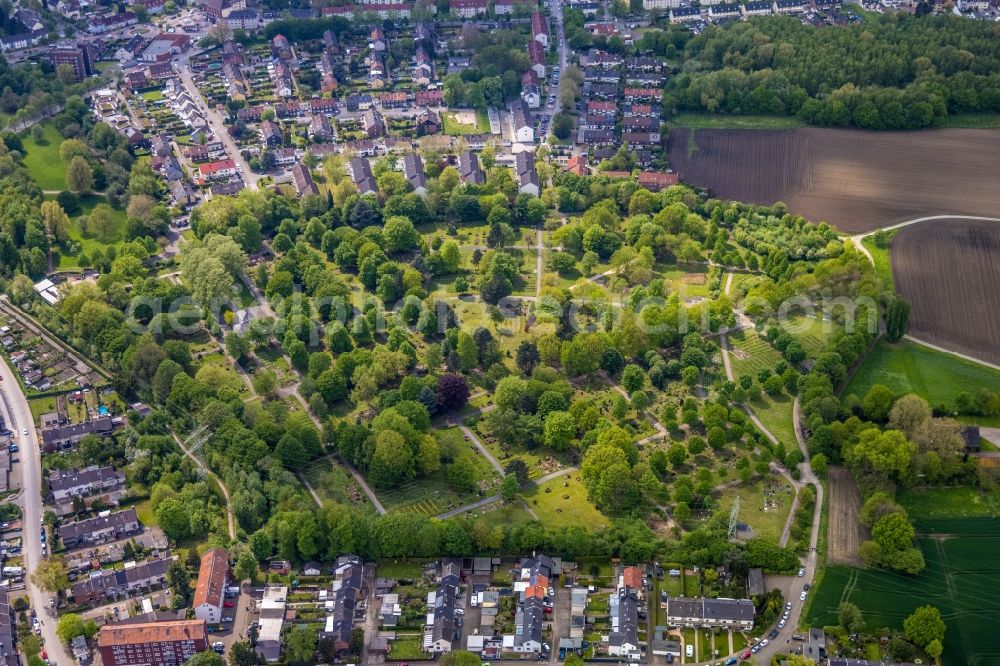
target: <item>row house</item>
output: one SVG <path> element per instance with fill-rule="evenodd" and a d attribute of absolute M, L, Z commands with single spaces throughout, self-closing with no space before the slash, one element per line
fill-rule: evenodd
<path fill-rule="evenodd" d="M 617 69 L 591 66 L 585 70 L 584 75 L 585 81 L 612 84 L 616 85 L 620 82 L 621 76 Z"/>
<path fill-rule="evenodd" d="M 623 132 L 621 142 L 633 149 L 640 148 L 649 148 L 659 146 L 661 139 L 661 134 L 658 132 Z"/>
<path fill-rule="evenodd" d="M 754 625 L 754 605 L 750 599 L 706 598 L 688 598 L 682 597 L 674 598 L 667 596 L 661 599 L 661 608 L 666 610 L 666 624 L 683 627 L 718 627 L 742 631 L 751 631 Z"/>
<path fill-rule="evenodd" d="M 679 24 L 701 20 L 701 9 L 698 7 L 677 7 L 671 9 L 669 13 L 669 19 L 671 23 Z"/>
<path fill-rule="evenodd" d="M 281 166 L 290 166 L 296 164 L 298 161 L 298 155 L 295 148 L 287 147 L 283 147 L 275 150 L 274 152 L 275 162 Z"/>
<path fill-rule="evenodd" d="M 790 15 L 794 15 L 804 13 L 808 7 L 808 3 L 803 0 L 775 0 L 772 9 L 775 14 Z"/>
<path fill-rule="evenodd" d="M 443 106 L 443 91 L 439 89 L 435 89 L 433 90 L 419 91 L 414 94 L 414 101 L 416 105 L 428 107 Z"/>
<path fill-rule="evenodd" d="M 639 56 L 628 59 L 627 66 L 629 71 L 639 71 L 659 73 L 663 71 L 665 64 L 661 59 L 646 56 Z"/>
<path fill-rule="evenodd" d="M 409 103 L 409 95 L 405 92 L 399 91 L 397 92 L 389 92 L 381 93 L 378 98 L 380 106 L 384 109 L 396 109 L 406 107 Z"/>
<path fill-rule="evenodd" d="M 346 149 L 357 155 L 364 157 L 373 157 L 384 154 L 384 144 L 370 139 L 362 139 L 349 141 L 345 145 Z"/>
<path fill-rule="evenodd" d="M 380 27 L 376 27 L 370 33 L 368 45 L 371 50 L 377 52 L 384 52 L 388 49 L 389 43 L 384 31 Z"/>
<path fill-rule="evenodd" d="M 351 636 L 357 611 L 360 610 L 359 603 L 363 598 L 364 566 L 360 558 L 354 555 L 338 557 L 330 592 L 325 603 L 328 613 L 321 637 L 332 640 L 337 655 L 343 655 L 349 652 L 351 644 Z"/>
<path fill-rule="evenodd" d="M 613 69 L 619 68 L 623 65 L 623 60 L 620 56 L 610 53 L 601 51 L 587 55 L 586 60 L 587 66 L 602 67 L 600 68 Z"/>
<path fill-rule="evenodd" d="M 418 85 L 427 86 L 435 80 L 434 64 L 432 59 L 423 47 L 419 47 L 414 57 L 415 63 L 413 68 L 412 77 L 413 82 Z"/>
<path fill-rule="evenodd" d="M 520 99 L 512 103 L 510 107 L 510 113 L 514 137 L 515 141 L 522 143 L 533 143 L 535 138 L 534 131 L 528 107 L 524 100 Z"/>
<path fill-rule="evenodd" d="M 641 570 L 633 565 L 622 569 L 615 590 L 609 598 L 609 616 L 611 625 L 607 640 L 607 651 L 610 656 L 626 657 L 631 661 L 639 660 L 641 653 L 638 637 L 639 603 L 642 599 L 643 582 Z"/>
<path fill-rule="evenodd" d="M 102 604 L 109 600 L 126 598 L 139 591 L 147 591 L 156 586 L 163 586 L 174 558 L 159 558 L 138 564 L 128 563 L 120 570 L 102 569 L 92 574 L 87 578 L 76 582 L 72 585 L 70 591 L 74 604 L 81 605 Z"/>
<path fill-rule="evenodd" d="M 613 117 L 617 114 L 618 107 L 615 102 L 607 101 L 592 100 L 587 102 L 586 111 L 588 115 L 603 115 Z"/>
<path fill-rule="evenodd" d="M 308 130 L 310 139 L 316 142 L 328 142 L 334 138 L 334 133 L 333 128 L 327 117 L 322 114 L 314 114 L 310 121 Z"/>
<path fill-rule="evenodd" d="M 516 154 L 515 159 L 515 169 L 520 193 L 528 194 L 536 197 L 540 195 L 541 187 L 540 181 L 535 168 L 534 159 L 534 154 L 527 151 L 523 151 Z"/>
<path fill-rule="evenodd" d="M 530 109 L 538 109 L 541 105 L 542 100 L 539 86 L 535 83 L 528 83 L 522 85 L 521 95 L 520 96 Z"/>
<path fill-rule="evenodd" d="M 426 178 L 422 159 L 417 153 L 412 153 L 405 156 L 402 161 L 402 165 L 403 173 L 413 192 L 423 197 L 427 195 Z"/>
<path fill-rule="evenodd" d="M 319 195 L 319 190 L 312 178 L 308 167 L 300 163 L 298 163 L 293 166 L 291 171 L 293 183 L 296 191 L 296 195 L 300 198 L 309 195 Z"/>
<path fill-rule="evenodd" d="M 661 190 L 678 184 L 679 180 L 677 173 L 647 172 L 640 172 L 636 180 L 640 186 L 652 192 L 657 192 Z"/>
<path fill-rule="evenodd" d="M 272 107 L 264 106 L 256 106 L 254 107 L 246 107 L 242 108 L 237 111 L 237 119 L 246 123 L 253 123 L 260 122 L 262 118 L 262 112 L 266 109 Z"/>
<path fill-rule="evenodd" d="M 710 6 L 708 12 L 709 19 L 724 19 L 740 17 L 742 14 L 742 10 L 740 4 L 730 3 L 722 3 Z"/>
<path fill-rule="evenodd" d="M 385 64 L 384 57 L 381 53 L 373 51 L 368 57 L 368 83 L 371 88 L 376 89 L 384 88 L 387 84 L 389 79 L 388 70 Z"/>
<path fill-rule="evenodd" d="M 436 589 L 427 594 L 427 608 L 426 627 L 423 644 L 426 651 L 436 654 L 450 652 L 460 639 L 461 633 L 455 617 L 458 606 L 460 579 L 460 566 L 456 563 L 450 562 L 443 565 Z"/>
<path fill-rule="evenodd" d="M 48 452 L 64 449 L 71 448 L 77 444 L 85 437 L 89 435 L 105 436 L 111 434 L 115 426 L 115 421 L 109 416 L 101 416 L 96 419 L 65 425 L 44 428 L 41 432 L 42 446 Z"/>
<path fill-rule="evenodd" d="M 125 483 L 125 475 L 111 466 L 100 467 L 93 465 L 81 469 L 72 468 L 63 470 L 58 469 L 50 471 L 47 478 L 50 496 L 57 502 L 74 497 L 80 497 L 122 488 Z"/>
<path fill-rule="evenodd" d="M 536 7 L 536 4 L 530 0 L 494 0 L 494 14 L 498 16 L 507 15 L 518 14 L 527 16 L 530 11 Z"/>
<path fill-rule="evenodd" d="M 308 104 L 308 108 L 311 113 L 316 114 L 320 113 L 329 116 L 335 115 L 339 107 L 337 99 L 314 98 L 309 100 Z"/>
<path fill-rule="evenodd" d="M 91 20 L 88 27 L 88 31 L 93 34 L 100 34 L 135 25 L 138 23 L 138 17 L 132 12 L 124 12 L 122 13 L 96 17 Z"/>
<path fill-rule="evenodd" d="M 528 49 L 529 59 L 531 63 L 531 68 L 539 78 L 544 78 L 546 74 L 546 64 L 545 49 L 538 41 L 532 40 L 528 44 Z"/>
<path fill-rule="evenodd" d="M 141 527 L 134 507 L 63 525 L 58 528 L 58 535 L 65 548 L 71 549 L 125 538 L 141 532 Z"/>
<path fill-rule="evenodd" d="M 622 129 L 626 132 L 648 132 L 659 131 L 659 121 L 651 116 L 625 116 L 622 120 Z"/>
<path fill-rule="evenodd" d="M 350 161 L 350 169 L 353 182 L 362 196 L 369 195 L 378 196 L 378 187 L 369 162 L 366 157 L 356 157 Z"/>
<path fill-rule="evenodd" d="M 675 9 L 681 7 L 682 3 L 681 0 L 643 0 L 643 8 L 647 11 L 667 9 Z"/>
<path fill-rule="evenodd" d="M 766 16 L 772 14 L 772 0 L 751 0 L 742 5 L 742 9 L 743 15 L 747 17 L 752 16 Z"/>
<path fill-rule="evenodd" d="M 579 128 L 582 130 L 613 130 L 615 126 L 615 120 L 614 116 L 599 114 L 587 114 L 580 122 Z"/>
<path fill-rule="evenodd" d="M 606 130 L 595 129 L 591 130 L 584 130 L 582 133 L 582 143 L 593 146 L 610 146 L 616 143 L 615 133 L 611 130 Z"/>
<path fill-rule="evenodd" d="M 553 580 L 558 576 L 560 568 L 554 560 L 543 554 L 536 557 L 526 558 L 514 572 L 513 592 L 516 596 L 518 603 L 515 615 L 514 632 L 503 636 L 503 651 L 519 654 L 541 654 L 543 647 L 542 635 L 546 604 L 549 600 L 549 589 Z"/>
<path fill-rule="evenodd" d="M 236 163 L 230 159 L 225 159 L 206 163 L 199 164 L 199 174 L 204 179 L 222 179 L 231 177 L 237 175 Z"/>
<path fill-rule="evenodd" d="M 635 73 L 629 72 L 626 76 L 626 81 L 630 87 L 649 88 L 658 87 L 662 87 L 666 80 L 665 74 L 640 72 Z"/>
<path fill-rule="evenodd" d="M 536 11 L 532 13 L 531 20 L 532 35 L 534 40 L 538 42 L 543 46 L 547 48 L 549 45 L 549 28 L 547 19 L 541 12 Z"/>
<path fill-rule="evenodd" d="M 185 663 L 195 655 L 209 649 L 207 626 L 204 620 L 177 620 L 164 622 L 110 624 L 102 627 L 97 638 L 97 646 L 103 666 L 174 666 Z"/>
<path fill-rule="evenodd" d="M 467 184 L 480 185 L 485 183 L 485 176 L 480 167 L 477 155 L 471 150 L 464 150 L 459 155 L 458 160 L 459 172 L 463 182 Z"/>
<path fill-rule="evenodd" d="M 337 89 L 339 84 L 334 73 L 334 67 L 331 55 L 329 51 L 324 51 L 321 55 L 318 65 L 318 69 L 321 81 L 321 91 L 324 93 L 331 93 Z"/>
<path fill-rule="evenodd" d="M 659 118 L 661 114 L 659 104 L 639 103 L 626 103 L 623 108 L 624 115 L 629 116 L 646 116 L 655 118 Z"/>
<path fill-rule="evenodd" d="M 273 84 L 275 95 L 285 98 L 292 97 L 294 90 L 292 75 L 289 66 L 284 62 L 278 62 L 273 67 L 271 74 L 271 80 Z"/>
<path fill-rule="evenodd" d="M 282 141 L 282 132 L 278 125 L 273 121 L 269 120 L 264 120 L 259 126 L 262 142 L 267 146 L 273 148 L 281 145 Z"/>
<path fill-rule="evenodd" d="M 418 136 L 427 136 L 437 134 L 442 131 L 443 125 L 440 114 L 432 109 L 424 108 L 415 118 L 416 131 Z"/>
<path fill-rule="evenodd" d="M 330 30 L 325 30 L 322 37 L 324 48 L 324 52 L 333 55 L 338 55 L 340 52 L 340 48 L 338 39 L 336 33 Z"/>
<path fill-rule="evenodd" d="M 661 96 L 661 91 L 655 88 L 646 88 L 626 87 L 624 90 L 624 96 L 627 101 L 644 100 L 659 100 Z"/>
<path fill-rule="evenodd" d="M 615 84 L 605 83 L 590 83 L 587 90 L 589 99 L 608 101 L 617 100 L 620 96 L 619 86 Z"/>
<path fill-rule="evenodd" d="M 451 0 L 449 6 L 452 13 L 458 17 L 470 19 L 486 15 L 488 11 L 488 5 L 487 0 Z"/>

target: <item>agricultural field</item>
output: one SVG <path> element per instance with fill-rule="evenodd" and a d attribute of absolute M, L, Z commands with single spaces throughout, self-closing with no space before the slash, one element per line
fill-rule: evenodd
<path fill-rule="evenodd" d="M 1000 306 L 1000 224 L 986 221 L 942 220 L 913 225 L 900 229 L 892 240 L 890 251 L 893 276 L 898 292 L 912 304 L 909 331 L 914 337 L 993 363 L 1000 363 L 1000 328 L 995 323 Z"/>
<path fill-rule="evenodd" d="M 908 341 L 892 344 L 880 341 L 849 383 L 844 393 L 864 396 L 873 384 L 883 384 L 897 394 L 916 393 L 933 405 L 953 406 L 955 397 L 962 392 L 984 388 L 994 391 L 1000 391 L 1000 372 L 976 363 Z"/>
<path fill-rule="evenodd" d="M 842 467 L 831 467 L 828 472 L 830 497 L 828 510 L 827 537 L 828 548 L 827 559 L 828 564 L 847 564 L 860 566 L 859 548 L 862 541 L 866 536 L 862 534 L 863 529 L 858 520 L 861 503 L 860 496 L 852 475 L 848 470 Z"/>
<path fill-rule="evenodd" d="M 927 564 L 925 571 L 917 577 L 879 570 L 865 570 L 843 566 L 828 566 L 815 589 L 807 620 L 810 627 L 837 624 L 836 608 L 843 601 L 850 601 L 860 606 L 869 629 L 887 626 L 901 628 L 903 620 L 919 606 L 930 604 L 939 608 L 947 626 L 941 663 L 980 666 L 997 663 L 1000 653 L 995 637 L 995 628 L 1000 620 L 1000 601 L 994 591 L 1000 587 L 1000 561 L 982 554 L 995 552 L 1000 546 L 1000 524 L 990 519 L 953 517 L 946 520 L 918 520 L 919 544 Z"/>
<path fill-rule="evenodd" d="M 783 200 L 789 211 L 816 222 L 825 221 L 848 233 L 870 231 L 904 219 L 939 214 L 994 215 L 1000 206 L 1000 189 L 996 188 L 991 168 L 1000 149 L 1000 133 L 984 130 L 945 129 L 932 131 L 875 133 L 852 130 L 805 128 L 782 131 L 674 128 L 669 137 L 669 159 L 684 182 L 708 188 L 714 196 L 767 205 Z"/>
<path fill-rule="evenodd" d="M 36 141 L 29 131 L 22 138 L 24 153 L 24 165 L 38 184 L 43 190 L 66 190 L 66 168 L 60 157 L 59 149 L 63 140 L 62 136 L 53 124 L 45 123 L 41 126 L 45 132 L 42 141 Z"/>
<path fill-rule="evenodd" d="M 971 487 L 951 487 L 945 488 L 906 489 L 898 492 L 897 499 L 907 510 L 909 514 L 918 524 L 923 520 L 930 520 L 959 515 L 965 517 L 985 517 L 996 518 L 1000 517 L 1000 490 L 981 491 Z"/>

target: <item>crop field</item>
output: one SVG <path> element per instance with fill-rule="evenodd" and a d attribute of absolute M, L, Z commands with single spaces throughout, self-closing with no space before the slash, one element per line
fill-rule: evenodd
<path fill-rule="evenodd" d="M 1000 223 L 986 221 L 942 220 L 913 225 L 900 229 L 892 240 L 890 254 L 893 276 L 898 292 L 912 304 L 908 333 L 922 340 L 994 363 L 1000 363 L 1000 328 L 997 324 L 997 314 L 1000 310 Z"/>
<path fill-rule="evenodd" d="M 908 341 L 892 344 L 880 341 L 849 383 L 844 393 L 864 396 L 873 384 L 883 384 L 899 395 L 915 393 L 928 401 L 932 406 L 943 404 L 953 407 L 955 396 L 964 391 L 973 391 L 981 387 L 1000 392 L 1000 372 L 978 364 Z"/>
<path fill-rule="evenodd" d="M 829 485 L 830 495 L 827 544 L 828 543 L 827 563 L 832 564 L 847 564 L 860 565 L 861 561 L 858 553 L 862 537 L 862 526 L 857 522 L 861 505 L 859 492 L 852 476 L 849 471 L 841 467 L 831 467 L 829 471 Z"/>
<path fill-rule="evenodd" d="M 932 131 L 875 133 L 852 130 L 805 128 L 783 131 L 673 128 L 669 137 L 669 159 L 685 183 L 708 188 L 713 196 L 768 205 L 780 200 L 787 204 L 789 211 L 816 222 L 825 221 L 844 231 L 855 233 L 874 230 L 895 221 L 937 214 L 995 215 L 1000 206 L 1000 188 L 995 187 L 992 166 L 1000 149 L 1000 133 L 984 130 L 949 129 Z"/>
<path fill-rule="evenodd" d="M 869 629 L 887 626 L 901 628 L 903 620 L 919 606 L 930 604 L 938 607 L 947 626 L 941 663 L 980 666 L 999 663 L 1000 646 L 995 638 L 995 628 L 1000 620 L 1000 599 L 995 593 L 1000 587 L 1000 560 L 982 556 L 1000 549 L 1000 525 L 995 520 L 976 518 L 952 518 L 947 520 L 917 522 L 920 532 L 919 543 L 927 564 L 925 571 L 916 577 L 890 572 L 829 565 L 815 590 L 807 621 L 812 627 L 836 624 L 836 608 L 841 601 L 851 601 L 859 606 Z"/>

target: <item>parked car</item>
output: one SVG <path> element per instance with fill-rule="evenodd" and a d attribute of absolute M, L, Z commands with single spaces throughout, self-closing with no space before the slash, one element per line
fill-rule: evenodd
<path fill-rule="evenodd" d="M 807 596 L 807 592 L 805 591 L 803 591 L 800 595 L 800 600 L 803 601 L 805 600 Z"/>
<path fill-rule="evenodd" d="M 805 573 L 805 569 L 804 568 L 800 568 L 797 573 L 797 576 L 800 577 L 804 577 Z"/>
<path fill-rule="evenodd" d="M 213 648 L 215 652 L 219 654 L 223 654 L 225 647 L 223 642 L 218 641 L 213 644 Z"/>
<path fill-rule="evenodd" d="M 773 639 L 777 637 L 779 632 L 776 629 L 771 631 L 768 635 L 769 638 L 773 640 Z"/>

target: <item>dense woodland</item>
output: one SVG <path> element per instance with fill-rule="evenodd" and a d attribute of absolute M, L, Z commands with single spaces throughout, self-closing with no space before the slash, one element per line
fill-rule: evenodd
<path fill-rule="evenodd" d="M 772 17 L 709 27 L 687 43 L 680 73 L 670 79 L 664 97 L 666 108 L 710 113 L 796 115 L 809 123 L 825 126 L 855 126 L 868 129 L 910 129 L 941 125 L 949 113 L 1000 112 L 1000 43 L 996 24 L 948 15 L 915 17 L 900 13 L 866 16 L 863 23 L 819 30 L 793 17 Z"/>

